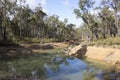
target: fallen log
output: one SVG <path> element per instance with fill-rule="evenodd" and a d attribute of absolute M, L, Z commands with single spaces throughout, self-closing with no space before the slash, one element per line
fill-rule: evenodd
<path fill-rule="evenodd" d="M 69 51 L 68 55 L 71 55 L 79 58 L 83 58 L 85 55 L 87 51 L 87 45 L 79 45 L 75 47 L 74 47 Z"/>

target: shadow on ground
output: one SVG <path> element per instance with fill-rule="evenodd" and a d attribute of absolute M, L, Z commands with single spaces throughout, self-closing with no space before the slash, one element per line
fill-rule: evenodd
<path fill-rule="evenodd" d="M 8 58 L 19 57 L 24 55 L 25 56 L 32 54 L 32 50 L 23 46 L 19 45 L 8 45 L 4 46 L 0 46 L 0 59 L 4 58 L 2 59 Z"/>
<path fill-rule="evenodd" d="M 43 50 L 53 49 L 55 48 L 51 45 L 50 44 L 46 45 L 33 45 L 27 48 L 34 50 L 38 50 L 42 49 Z"/>
<path fill-rule="evenodd" d="M 38 44 L 35 43 L 31 44 L 19 44 L 21 45 L 17 44 L 18 45 L 10 44 L 0 45 L 0 59 L 12 58 L 16 58 L 23 57 L 31 56 L 31 54 L 37 53 L 35 52 L 33 51 L 35 50 L 45 50 L 43 51 L 52 50 L 57 48 L 61 48 L 65 46 L 63 44 L 53 43 L 54 44 L 50 43 L 52 44 L 46 43 L 45 44 L 37 43 Z M 56 46 L 59 45 L 61 46 Z"/>

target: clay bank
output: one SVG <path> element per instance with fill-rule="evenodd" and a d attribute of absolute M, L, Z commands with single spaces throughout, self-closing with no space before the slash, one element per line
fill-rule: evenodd
<path fill-rule="evenodd" d="M 100 61 L 111 64 L 111 65 L 116 66 L 120 69 L 120 49 L 109 48 L 107 47 L 103 47 L 89 46 L 84 45 L 84 46 L 79 45 L 75 47 L 74 47 L 69 51 L 69 55 L 74 55 L 72 56 L 80 57 L 84 56 L 90 59 L 92 59 Z"/>

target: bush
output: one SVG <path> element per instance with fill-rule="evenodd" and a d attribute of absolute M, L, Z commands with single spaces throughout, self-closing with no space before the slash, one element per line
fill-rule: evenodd
<path fill-rule="evenodd" d="M 94 45 L 97 46 L 104 45 L 102 46 L 107 45 L 108 46 L 115 45 L 119 45 L 120 43 L 120 37 L 109 37 L 111 38 L 101 39 L 94 41 L 91 42 L 87 45 L 94 46 Z"/>
<path fill-rule="evenodd" d="M 33 39 L 29 40 L 30 42 L 37 43 L 41 42 L 45 43 L 52 42 L 56 42 L 57 40 L 53 38 L 39 38 L 41 39 L 35 38 L 31 38 Z"/>

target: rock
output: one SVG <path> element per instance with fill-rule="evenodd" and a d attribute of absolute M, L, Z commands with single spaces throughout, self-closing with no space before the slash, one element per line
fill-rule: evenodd
<path fill-rule="evenodd" d="M 87 45 L 82 45 L 84 46 L 79 45 L 75 47 L 70 50 L 69 55 L 72 55 L 80 58 L 84 57 L 84 56 L 87 51 Z"/>
<path fill-rule="evenodd" d="M 81 49 L 81 45 L 77 45 L 79 46 L 74 47 L 69 51 L 69 55 L 73 55 L 74 54 L 80 49 Z"/>

